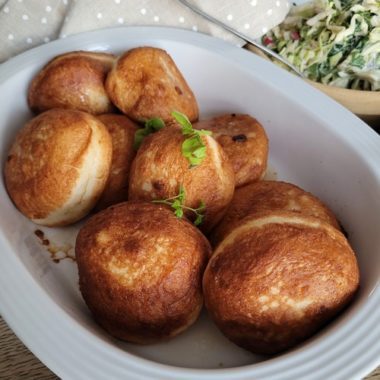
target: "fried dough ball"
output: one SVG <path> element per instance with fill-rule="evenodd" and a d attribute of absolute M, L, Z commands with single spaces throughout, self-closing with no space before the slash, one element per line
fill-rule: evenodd
<path fill-rule="evenodd" d="M 166 121 L 172 120 L 171 111 L 178 111 L 187 115 L 190 121 L 196 121 L 198 117 L 198 106 L 193 93 L 175 63 L 167 52 L 161 49 L 150 47 L 139 47 L 128 51 L 119 58 L 106 79 L 106 88 L 110 97 L 115 105 L 124 113 L 136 121 L 145 121 L 154 117 L 159 117 Z"/>
<path fill-rule="evenodd" d="M 135 151 L 133 147 L 135 133 L 137 130 L 137 125 L 126 117 L 126 116 L 114 114 L 106 114 L 98 116 L 98 119 L 106 126 L 112 138 L 112 162 L 107 184 L 97 205 L 97 209 L 102 209 L 114 204 L 128 200 L 128 187 L 130 167 L 135 156 Z"/>
<path fill-rule="evenodd" d="M 212 318 L 225 336 L 238 345 L 257 354 L 274 354 L 290 348 L 311 336 L 341 311 L 350 301 L 358 288 L 359 280 L 359 272 L 355 255 L 343 234 L 335 228 L 319 219 L 291 212 L 281 211 L 273 211 L 246 218 L 227 235 L 217 248 L 206 269 L 203 281 L 203 286 L 206 306 Z"/>
<path fill-rule="evenodd" d="M 98 119 L 91 115 L 80 111 L 73 110 L 53 109 L 41 114 L 28 122 L 18 134 L 10 150 L 5 167 L 5 180 L 8 193 L 19 210 L 35 223 L 47 226 L 60 226 L 72 223 L 80 219 L 88 213 L 98 200 L 106 184 L 111 163 L 112 147 L 111 138 L 106 128 Z"/>
<path fill-rule="evenodd" d="M 202 136 L 202 140 L 206 146 L 206 157 L 200 165 L 191 168 L 189 162 L 183 155 L 181 148 L 185 138 L 180 129 L 175 126 L 169 126 L 145 138 L 132 165 L 130 176 L 129 195 L 129 200 L 163 200 L 177 196 L 182 185 L 186 195 L 184 205 L 196 209 L 203 201 L 206 206 L 204 220 L 200 227 L 204 231 L 208 231 L 220 220 L 232 198 L 234 190 L 234 173 L 229 161 L 219 144 L 210 136 Z M 185 215 L 194 221 L 194 213 L 185 209 Z"/>
<path fill-rule="evenodd" d="M 207 120 L 201 121 L 194 125 L 194 128 L 209 130 L 213 132 L 213 136 L 223 148 L 227 155 L 234 169 L 236 186 L 237 187 L 256 181 L 263 178 L 266 172 L 268 155 L 268 139 L 265 131 L 261 124 L 255 119 L 249 115 L 237 114 L 227 114 Z"/>
<path fill-rule="evenodd" d="M 57 56 L 46 65 L 37 75 L 33 80 L 30 86 L 28 94 L 28 101 L 30 109 L 37 113 L 45 111 L 54 108 L 77 109 L 93 114 L 99 114 L 111 112 L 115 109 L 106 92 L 104 85 L 107 74 L 111 68 L 116 58 L 110 54 L 92 52 L 78 51 Z"/>
<path fill-rule="evenodd" d="M 239 222 L 239 221 L 247 216 L 256 214 L 266 210 L 270 210 L 274 211 L 278 210 L 291 211 L 318 218 L 340 230 L 339 224 L 331 210 L 316 197 L 310 193 L 292 184 L 279 181 L 259 181 L 242 187 L 235 190 L 235 194 L 222 220 L 212 232 L 211 240 L 214 246 L 223 239 Z"/>
<path fill-rule="evenodd" d="M 131 342 L 143 344 L 151 343 L 171 338 L 188 328 L 198 318 L 203 302 L 201 280 L 206 262 L 211 250 L 208 242 L 202 234 L 186 220 L 175 217 L 173 213 L 163 206 L 139 202 L 125 202 L 108 208 L 93 216 L 81 229 L 77 237 L 75 250 L 79 273 L 80 287 L 83 297 L 97 322 L 108 332 L 117 338 Z"/>

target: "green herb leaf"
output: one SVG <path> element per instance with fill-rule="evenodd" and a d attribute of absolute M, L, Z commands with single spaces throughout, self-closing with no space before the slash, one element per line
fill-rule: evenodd
<path fill-rule="evenodd" d="M 182 153 L 185 158 L 190 162 L 191 167 L 196 166 L 202 163 L 202 162 L 206 156 L 206 147 L 200 137 L 200 136 L 195 135 L 188 138 L 183 142 L 182 147 Z"/>
<path fill-rule="evenodd" d="M 182 218 L 184 213 L 183 214 L 183 209 L 181 208 L 176 208 L 174 214 L 175 212 L 175 216 L 179 218 Z"/>
<path fill-rule="evenodd" d="M 177 209 L 181 207 L 181 201 L 178 199 L 174 200 L 174 201 L 171 206 L 173 207 L 171 208 Z"/>
<path fill-rule="evenodd" d="M 145 129 L 138 129 L 135 133 L 134 140 L 134 144 L 133 146 L 135 150 L 138 150 L 143 140 L 147 134 Z"/>
<path fill-rule="evenodd" d="M 199 137 L 200 136 L 193 136 L 183 141 L 182 148 L 183 153 L 186 152 L 187 152 L 191 153 L 199 148 L 204 146 L 203 143 Z"/>
<path fill-rule="evenodd" d="M 183 134 L 185 135 L 190 134 L 192 134 L 194 130 L 193 129 L 192 125 L 187 116 L 177 111 L 173 111 L 172 114 L 173 118 L 181 125 Z"/>
<path fill-rule="evenodd" d="M 194 157 L 201 158 L 204 156 L 205 156 L 206 152 L 206 147 L 204 146 L 202 146 L 198 148 L 193 151 L 192 153 Z"/>
<path fill-rule="evenodd" d="M 202 201 L 201 200 L 200 205 L 196 210 L 197 217 L 196 218 L 194 222 L 194 225 L 198 226 L 199 225 L 203 222 L 204 216 L 204 212 L 206 208 L 206 206 L 204 202 Z"/>
<path fill-rule="evenodd" d="M 145 123 L 144 128 L 138 129 L 135 134 L 134 139 L 134 145 L 133 145 L 135 150 L 138 150 L 141 144 L 145 137 L 152 133 L 156 132 L 163 128 L 165 124 L 163 120 L 159 118 L 154 118 L 147 120 Z"/>
<path fill-rule="evenodd" d="M 203 200 L 201 200 L 200 205 L 197 210 L 198 212 L 202 212 L 205 211 L 206 207 L 206 206 Z"/>
<path fill-rule="evenodd" d="M 205 158 L 207 154 L 207 150 L 206 146 L 202 140 L 200 136 L 212 135 L 212 131 L 202 130 L 198 130 L 194 129 L 192 125 L 187 116 L 177 111 L 173 111 L 172 114 L 173 118 L 179 123 L 182 129 L 182 134 L 187 137 L 184 141 L 182 145 L 182 153 L 185 158 L 189 161 L 191 167 L 197 166 L 202 163 Z"/>
<path fill-rule="evenodd" d="M 199 136 L 208 135 L 208 136 L 212 136 L 212 131 L 202 129 L 200 130 L 195 130 Z"/>
<path fill-rule="evenodd" d="M 202 224 L 204 216 L 201 214 L 197 214 L 197 216 L 194 222 L 194 225 L 197 226 L 201 224 Z"/>
<path fill-rule="evenodd" d="M 145 123 L 145 127 L 154 131 L 157 131 L 163 128 L 165 125 L 164 121 L 160 118 L 154 118 L 147 120 Z"/>
<path fill-rule="evenodd" d="M 184 187 L 182 185 L 179 187 L 179 191 L 178 195 L 173 197 L 162 200 L 154 200 L 151 202 L 155 203 L 164 204 L 170 206 L 174 211 L 175 216 L 178 218 L 182 218 L 184 215 L 184 210 L 188 210 L 193 212 L 197 216 L 193 224 L 197 226 L 203 222 L 204 216 L 203 214 L 206 208 L 205 202 L 201 201 L 199 207 L 195 209 L 187 206 L 185 206 L 186 195 Z"/>
<path fill-rule="evenodd" d="M 186 196 L 184 187 L 181 185 L 180 184 L 178 198 L 181 204 L 183 204 L 185 202 Z"/>

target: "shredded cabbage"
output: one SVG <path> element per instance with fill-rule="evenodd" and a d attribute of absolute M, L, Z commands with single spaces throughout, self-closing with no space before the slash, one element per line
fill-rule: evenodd
<path fill-rule="evenodd" d="M 325 84 L 346 88 L 366 90 L 380 90 L 380 1 L 376 0 L 315 0 L 311 2 L 297 6 L 293 6 L 288 16 L 282 24 L 274 28 L 262 38 L 262 42 L 268 47 L 277 52 L 297 67 L 310 79 Z"/>

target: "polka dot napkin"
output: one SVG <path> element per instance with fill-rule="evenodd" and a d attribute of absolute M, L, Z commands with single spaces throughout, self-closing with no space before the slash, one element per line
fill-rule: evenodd
<path fill-rule="evenodd" d="M 237 38 L 220 28 L 205 20 L 188 9 L 177 0 L 26 0 L 0 0 L 0 62 L 34 46 L 45 43 L 55 39 L 86 31 L 116 26 L 145 25 L 172 26 L 210 34 L 241 46 L 245 43 Z M 214 17 L 232 26 L 251 38 L 257 38 L 284 19 L 289 9 L 289 0 L 191 0 L 192 3 Z"/>

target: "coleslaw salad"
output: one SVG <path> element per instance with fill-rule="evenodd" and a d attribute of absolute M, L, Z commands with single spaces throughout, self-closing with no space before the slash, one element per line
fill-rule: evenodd
<path fill-rule="evenodd" d="M 375 91 L 380 90 L 380 0 L 315 0 L 305 4 L 293 6 L 284 22 L 263 36 L 262 43 L 278 53 L 301 70 L 307 78 L 321 83 L 344 88 Z"/>

